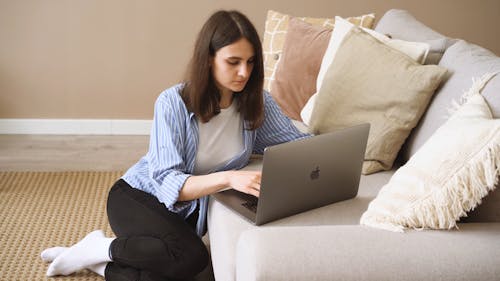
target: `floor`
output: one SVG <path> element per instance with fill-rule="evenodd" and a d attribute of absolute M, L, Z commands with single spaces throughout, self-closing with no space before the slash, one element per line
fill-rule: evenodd
<path fill-rule="evenodd" d="M 148 151 L 149 136 L 109 136 L 37 135 L 0 135 L 0 171 L 112 171 L 124 171 L 139 160 Z"/>
<path fill-rule="evenodd" d="M 137 162 L 148 150 L 149 136 L 108 136 L 94 135 L 90 136 L 74 135 L 0 135 L 0 171 L 124 171 Z M 214 280 L 212 267 L 211 265 L 194 280 Z M 209 237 L 204 235 L 203 239 L 206 244 Z"/>

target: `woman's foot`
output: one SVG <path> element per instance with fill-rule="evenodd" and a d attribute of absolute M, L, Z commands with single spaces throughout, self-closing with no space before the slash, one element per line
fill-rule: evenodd
<path fill-rule="evenodd" d="M 44 262 L 49 262 L 49 263 L 53 261 L 61 254 L 65 251 L 69 249 L 69 247 L 54 247 L 46 249 L 41 253 L 41 257 Z"/>
<path fill-rule="evenodd" d="M 47 260 L 54 259 L 47 271 L 47 276 L 64 275 L 68 275 L 77 271 L 99 264 L 104 264 L 111 261 L 109 254 L 109 247 L 114 238 L 106 238 L 102 230 L 97 230 L 90 233 L 76 244 L 69 248 L 63 249 L 65 247 L 56 247 L 47 249 L 42 252 L 42 259 Z"/>
<path fill-rule="evenodd" d="M 49 263 L 53 261 L 61 254 L 65 251 L 69 249 L 69 247 L 52 247 L 54 248 L 49 248 L 45 250 L 41 253 L 41 257 L 44 262 L 48 262 Z M 108 262 L 103 262 L 105 263 L 101 263 L 88 266 L 87 268 L 95 273 L 100 275 L 104 277 L 105 267 L 106 269 L 107 263 Z"/>

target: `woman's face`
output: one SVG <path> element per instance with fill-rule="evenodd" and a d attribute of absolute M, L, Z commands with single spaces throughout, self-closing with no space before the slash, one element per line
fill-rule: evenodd
<path fill-rule="evenodd" d="M 254 49 L 250 42 L 245 38 L 241 38 L 241 39 L 216 51 L 215 55 L 212 59 L 212 65 L 211 63 L 212 73 L 217 86 L 222 93 L 233 92 L 239 92 L 243 90 L 251 75 L 254 64 Z"/>

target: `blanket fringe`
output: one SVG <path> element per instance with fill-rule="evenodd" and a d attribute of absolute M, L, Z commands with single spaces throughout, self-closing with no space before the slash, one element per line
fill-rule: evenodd
<path fill-rule="evenodd" d="M 380 229 L 396 232 L 403 232 L 407 229 L 419 230 L 430 229 L 447 229 L 458 228 L 456 222 L 462 217 L 479 205 L 487 194 L 495 189 L 499 181 L 500 171 L 500 132 L 495 137 L 494 145 L 485 148 L 471 161 L 463 168 L 467 171 L 458 173 L 453 177 L 442 187 L 441 192 L 437 192 L 430 198 L 415 204 L 411 208 L 397 216 L 386 215 L 379 213 L 371 213 L 365 212 L 361 218 L 360 224 Z M 452 202 L 451 205 L 446 202 Z"/>
<path fill-rule="evenodd" d="M 441 192 L 435 193 L 432 197 L 427 199 L 419 204 L 414 205 L 408 212 L 414 215 L 406 215 L 399 216 L 395 219 L 406 227 L 417 228 L 414 226 L 423 226 L 434 229 L 447 229 L 456 228 L 456 222 L 481 203 L 483 198 L 491 191 L 495 189 L 497 184 L 500 173 L 500 134 L 497 134 L 492 146 L 483 148 L 481 152 L 463 168 L 465 172 L 461 171 L 453 177 L 442 187 Z"/>
<path fill-rule="evenodd" d="M 482 76 L 478 78 L 474 77 L 472 78 L 472 82 L 473 82 L 469 90 L 465 91 L 463 95 L 460 97 L 459 101 L 453 100 L 451 102 L 450 108 L 448 108 L 447 112 L 448 114 L 447 119 L 453 115 L 462 105 L 466 103 L 468 99 L 472 96 L 480 93 L 487 83 L 490 80 L 496 75 L 500 72 L 489 72 L 482 75 Z"/>

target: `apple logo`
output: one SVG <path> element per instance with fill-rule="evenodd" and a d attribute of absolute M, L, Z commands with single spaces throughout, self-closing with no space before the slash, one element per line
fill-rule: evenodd
<path fill-rule="evenodd" d="M 316 169 L 311 172 L 310 175 L 311 180 L 315 180 L 319 178 L 320 174 L 320 170 L 318 165 L 316 168 Z"/>

